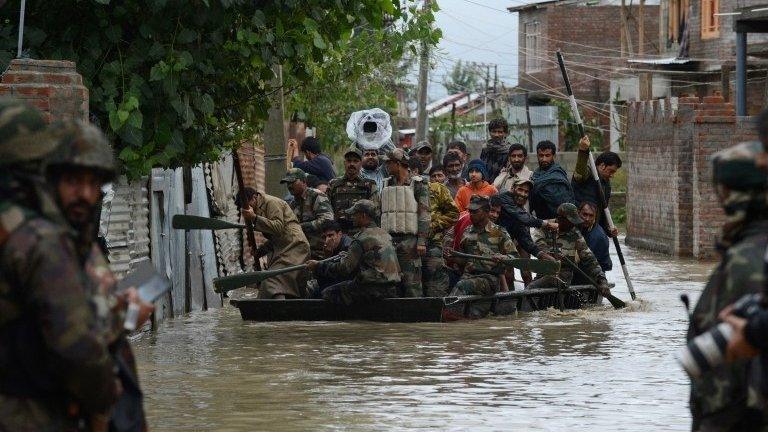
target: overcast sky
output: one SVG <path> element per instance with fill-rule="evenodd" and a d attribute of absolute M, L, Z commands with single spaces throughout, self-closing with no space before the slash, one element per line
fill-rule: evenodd
<path fill-rule="evenodd" d="M 509 13 L 505 8 L 532 2 L 521 0 L 437 0 L 440 10 L 436 15 L 436 26 L 442 30 L 443 38 L 432 56 L 434 65 L 430 75 L 429 99 L 433 100 L 447 95 L 442 83 L 457 60 L 497 64 L 499 80 L 509 87 L 515 86 L 517 82 L 517 73 L 518 13 Z M 491 80 L 493 80 L 493 69 L 491 69 Z"/>

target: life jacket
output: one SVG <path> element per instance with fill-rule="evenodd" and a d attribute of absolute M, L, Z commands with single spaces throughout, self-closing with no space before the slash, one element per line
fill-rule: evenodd
<path fill-rule="evenodd" d="M 382 191 L 381 198 L 381 228 L 391 234 L 412 234 L 414 235 L 418 233 L 418 204 L 415 197 L 414 184 L 418 181 L 422 181 L 421 176 L 413 176 L 409 185 L 397 186 L 385 186 Z"/>

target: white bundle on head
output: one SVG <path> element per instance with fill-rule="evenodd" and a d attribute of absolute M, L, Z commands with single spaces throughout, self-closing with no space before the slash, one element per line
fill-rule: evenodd
<path fill-rule="evenodd" d="M 364 150 L 378 150 L 383 146 L 391 142 L 392 129 L 389 114 L 378 108 L 374 108 L 367 110 L 363 110 L 352 113 L 346 125 L 346 130 L 349 138 L 357 143 L 360 148 Z"/>

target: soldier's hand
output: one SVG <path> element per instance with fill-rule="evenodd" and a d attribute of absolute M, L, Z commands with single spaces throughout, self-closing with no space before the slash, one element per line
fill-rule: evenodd
<path fill-rule="evenodd" d="M 601 280 L 598 284 L 598 289 L 601 294 L 602 295 L 606 296 L 604 295 L 610 294 L 610 286 L 609 286 L 607 281 L 603 280 Z"/>
<path fill-rule="evenodd" d="M 546 252 L 542 252 L 538 254 L 538 259 L 550 261 L 558 261 L 558 259 Z"/>
<path fill-rule="evenodd" d="M 613 227 L 608 234 L 611 238 L 616 237 L 618 236 L 619 232 L 618 228 L 614 227 Z"/>
<path fill-rule="evenodd" d="M 588 136 L 584 135 L 586 136 L 582 137 L 578 144 L 578 147 L 580 151 L 588 151 L 590 148 L 591 144 Z"/>
<path fill-rule="evenodd" d="M 550 231 L 557 231 L 559 227 L 558 223 L 553 220 L 545 220 L 542 228 L 543 228 Z"/>
<path fill-rule="evenodd" d="M 248 221 L 252 221 L 256 219 L 256 214 L 254 210 L 249 205 L 248 207 L 244 207 L 242 210 L 242 216 Z"/>
<path fill-rule="evenodd" d="M 492 256 L 492 260 L 497 263 L 500 263 L 504 261 L 507 257 L 503 255 L 499 254 L 495 254 Z"/>
<path fill-rule="evenodd" d="M 720 317 L 723 321 L 731 325 L 734 331 L 731 339 L 730 339 L 726 348 L 726 361 L 736 361 L 734 360 L 756 357 L 760 352 L 746 340 L 745 331 L 747 320 L 732 314 L 732 307 L 729 306 L 721 312 Z"/>
<path fill-rule="evenodd" d="M 319 264 L 319 261 L 314 260 L 310 260 L 306 262 L 307 269 L 313 272 L 315 271 Z"/>
<path fill-rule="evenodd" d="M 453 248 L 447 247 L 443 249 L 443 257 L 446 258 L 450 258 L 453 256 L 454 250 L 452 249 Z"/>
<path fill-rule="evenodd" d="M 142 326 L 149 320 L 154 309 L 154 304 L 143 301 L 139 295 L 138 290 L 134 287 L 130 287 L 118 294 L 118 298 L 123 295 L 124 307 L 127 308 L 129 304 L 133 303 L 139 306 L 138 317 L 136 321 L 136 328 L 140 328 Z"/>
<path fill-rule="evenodd" d="M 418 255 L 420 256 L 424 256 L 426 253 L 427 250 L 425 245 L 417 245 L 416 250 Z"/>

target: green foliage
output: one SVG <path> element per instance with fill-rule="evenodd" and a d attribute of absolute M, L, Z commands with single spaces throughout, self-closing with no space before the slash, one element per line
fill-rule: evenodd
<path fill-rule="evenodd" d="M 337 47 L 327 51 L 322 61 L 314 61 L 307 64 L 313 78 L 307 82 L 301 82 L 294 79 L 286 82 L 287 87 L 297 87 L 286 99 L 286 108 L 295 120 L 304 121 L 311 127 L 316 127 L 325 151 L 331 153 L 348 147 L 350 143 L 345 131 L 346 123 L 351 113 L 363 109 L 377 107 L 387 111 L 392 117 L 397 128 L 398 92 L 404 100 L 411 86 L 406 81 L 406 75 L 412 64 L 417 45 L 421 42 L 436 44 L 441 35 L 439 29 L 430 29 L 436 6 L 431 11 L 425 11 L 412 7 L 403 12 L 398 24 L 384 29 L 372 29 L 368 27 L 356 30 L 353 36 Z"/>
<path fill-rule="evenodd" d="M 564 100 L 552 99 L 551 104 L 558 107 L 558 117 L 560 124 L 560 131 L 564 134 L 565 145 L 564 147 L 565 151 L 575 151 L 581 138 L 578 126 L 572 114 L 569 102 Z M 598 122 L 593 118 L 584 118 L 582 113 L 582 117 L 586 133 L 589 137 L 592 151 L 601 150 L 603 141 L 603 132 Z"/>
<path fill-rule="evenodd" d="M 25 45 L 29 57 L 74 60 L 90 91 L 91 113 L 115 140 L 118 156 L 130 176 L 146 174 L 152 166 L 172 167 L 214 160 L 225 150 L 258 132 L 266 119 L 270 93 L 283 90 L 272 88 L 273 65 L 282 63 L 285 82 L 297 86 L 316 79 L 318 67 L 345 49 L 356 29 L 383 29 L 404 14 L 399 0 L 340 0 L 317 2 L 294 0 L 271 1 L 255 0 L 58 0 L 54 2 L 27 2 Z M 0 67 L 4 68 L 15 54 L 18 8 L 6 7 L 0 11 Z M 417 31 L 419 37 L 434 41 L 440 36 L 428 28 Z M 360 75 L 368 66 L 354 65 Z"/>
<path fill-rule="evenodd" d="M 472 65 L 464 63 L 461 60 L 457 61 L 446 80 L 442 83 L 449 95 L 462 92 L 473 92 L 482 87 L 481 82 L 482 78 L 476 67 Z"/>

